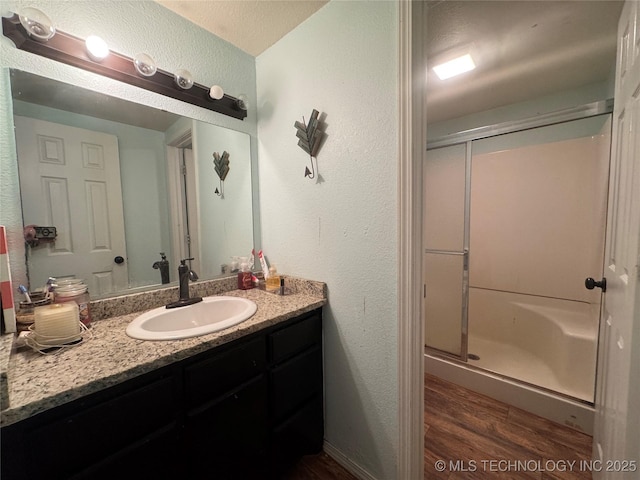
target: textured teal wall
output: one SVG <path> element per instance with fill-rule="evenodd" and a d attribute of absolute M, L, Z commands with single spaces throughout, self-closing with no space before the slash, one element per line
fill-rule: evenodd
<path fill-rule="evenodd" d="M 326 442 L 375 478 L 389 480 L 396 478 L 398 435 L 397 340 L 397 290 L 398 280 L 397 235 L 398 213 L 397 159 L 398 143 L 398 13 L 395 1 L 338 1 L 333 0 L 256 59 L 259 116 L 258 122 L 263 250 L 280 271 L 328 283 L 329 303 L 324 314 L 326 409 Z M 308 116 L 315 107 L 326 124 L 327 137 L 318 155 L 318 177 L 314 181 L 304 177 L 305 166 L 310 166 L 309 156 L 298 147 L 294 122 Z"/>

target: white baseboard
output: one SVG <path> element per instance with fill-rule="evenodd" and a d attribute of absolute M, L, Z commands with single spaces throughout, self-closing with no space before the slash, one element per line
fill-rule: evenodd
<path fill-rule="evenodd" d="M 377 480 L 376 478 L 359 465 L 354 462 L 331 444 L 325 440 L 323 447 L 325 453 L 334 459 L 338 463 L 361 480 Z"/>

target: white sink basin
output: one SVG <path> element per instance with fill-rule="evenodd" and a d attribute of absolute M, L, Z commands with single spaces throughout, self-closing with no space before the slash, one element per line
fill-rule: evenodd
<path fill-rule="evenodd" d="M 142 340 L 174 340 L 198 336 L 222 330 L 238 324 L 250 318 L 257 311 L 257 305 L 252 301 L 244 298 L 225 296 L 212 296 L 203 298 L 202 302 L 187 306 L 169 309 L 162 307 L 151 310 L 135 318 L 127 327 L 126 332 L 128 336 Z"/>

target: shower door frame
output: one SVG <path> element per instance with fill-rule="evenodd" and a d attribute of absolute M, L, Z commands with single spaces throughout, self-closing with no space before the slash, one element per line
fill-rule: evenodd
<path fill-rule="evenodd" d="M 614 99 L 607 99 L 549 113 L 521 120 L 504 122 L 465 130 L 446 135 L 427 141 L 426 151 L 439 148 L 465 144 L 465 180 L 464 229 L 463 252 L 458 252 L 428 249 L 423 245 L 423 255 L 434 254 L 464 255 L 462 285 L 461 340 L 460 355 L 445 351 L 425 345 L 425 352 L 431 354 L 460 361 L 468 366 L 468 322 L 469 300 L 469 267 L 471 184 L 472 143 L 477 140 L 549 126 L 613 113 Z M 423 270 L 423 300 L 427 299 L 426 283 Z M 426 312 L 423 305 L 422 312 L 422 320 L 426 326 Z M 429 157 L 427 152 L 424 162 Z"/>
<path fill-rule="evenodd" d="M 613 113 L 614 99 L 599 101 L 532 117 L 521 120 L 504 122 L 465 130 L 441 136 L 427 141 L 426 150 L 460 144 L 491 137 L 562 123 L 574 120 L 578 120 L 601 115 Z"/>
<path fill-rule="evenodd" d="M 464 189 L 465 193 L 463 216 L 464 225 L 463 228 L 463 239 L 462 250 L 453 250 L 431 249 L 423 247 L 423 254 L 448 255 L 463 256 L 462 277 L 462 287 L 461 292 L 462 298 L 461 321 L 461 336 L 460 355 L 431 347 L 426 347 L 431 350 L 439 352 L 440 354 L 458 359 L 466 363 L 468 358 L 468 319 L 469 297 L 469 255 L 470 237 L 471 175 L 471 170 L 472 152 L 471 148 L 472 141 L 459 142 L 443 146 L 449 146 L 465 144 L 465 185 Z M 426 281 L 423 284 L 423 295 L 425 299 L 427 294 Z M 425 310 L 423 307 L 423 315 Z"/>

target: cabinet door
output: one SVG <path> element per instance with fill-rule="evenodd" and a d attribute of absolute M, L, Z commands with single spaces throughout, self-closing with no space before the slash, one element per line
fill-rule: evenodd
<path fill-rule="evenodd" d="M 214 478 L 218 480 L 260 478 L 265 478 L 267 434 L 267 381 L 265 376 L 261 375 L 221 399 L 189 413 L 186 420 L 185 439 L 189 458 L 190 478 Z"/>
<path fill-rule="evenodd" d="M 282 472 L 297 460 L 304 455 L 317 454 L 322 450 L 324 433 L 323 414 L 323 401 L 322 394 L 317 394 L 294 414 L 282 423 L 273 429 L 271 444 L 271 461 L 276 472 Z"/>
<path fill-rule="evenodd" d="M 101 393 L 98 400 L 90 399 L 82 399 L 59 408 L 64 414 L 55 420 L 44 422 L 30 421 L 24 432 L 27 447 L 25 468 L 29 473 L 28 478 L 67 478 L 99 462 L 105 458 L 129 447 L 141 439 L 166 426 L 175 424 L 178 404 L 174 378 L 170 376 L 158 379 L 156 375 L 156 380 L 143 382 L 136 380 L 129 384 L 130 391 L 124 390 L 125 384 Z"/>
<path fill-rule="evenodd" d="M 71 478 L 75 480 L 90 480 L 141 479 L 181 478 L 183 472 L 181 465 L 184 460 L 177 452 L 179 447 L 176 427 L 172 426 L 161 430 L 139 441 L 120 452 L 105 459 Z"/>

